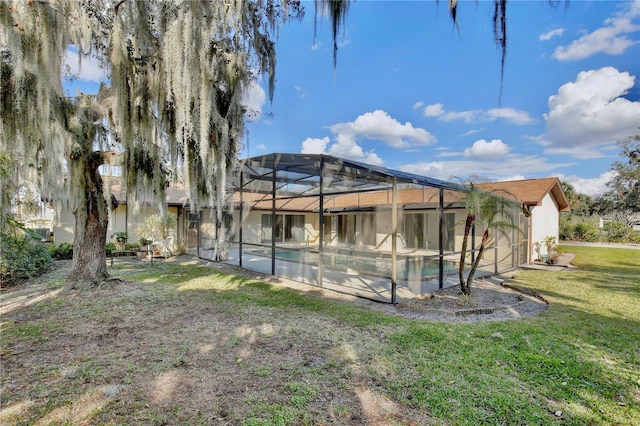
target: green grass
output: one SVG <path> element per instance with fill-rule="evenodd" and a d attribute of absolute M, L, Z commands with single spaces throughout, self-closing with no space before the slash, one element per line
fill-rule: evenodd
<path fill-rule="evenodd" d="M 0 409 L 30 403 L 28 413 L 0 416 L 0 422 L 30 425 L 83 399 L 97 386 L 121 384 L 129 391 L 92 409 L 81 421 L 94 424 L 210 424 L 219 420 L 238 425 L 395 424 L 493 425 L 500 424 L 640 425 L 640 250 L 570 247 L 578 271 L 520 271 L 510 284 L 540 293 L 551 305 L 540 315 L 515 321 L 472 323 L 439 323 L 422 320 L 409 320 L 198 266 L 165 261 L 143 266 L 117 265 L 110 272 L 137 283 L 135 291 L 121 294 L 97 291 L 95 295 L 67 293 L 11 314 L 18 319 L 2 318 L 2 362 L 7 361 Z M 175 379 L 189 395 L 188 399 L 154 401 L 158 380 Z M 70 418 L 58 415 L 56 423 L 71 423 Z M 61 354 L 53 365 L 44 365 L 57 354 Z M 227 387 L 218 392 L 219 382 Z"/>

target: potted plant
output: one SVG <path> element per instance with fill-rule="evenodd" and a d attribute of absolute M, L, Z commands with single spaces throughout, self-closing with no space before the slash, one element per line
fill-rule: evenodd
<path fill-rule="evenodd" d="M 176 216 L 172 213 L 168 213 L 165 217 L 160 214 L 154 214 L 146 218 L 142 224 L 136 229 L 136 234 L 147 236 L 152 242 L 150 248 L 153 255 L 158 256 L 171 251 L 168 242 L 176 226 Z"/>
<path fill-rule="evenodd" d="M 120 232 L 115 232 L 112 236 L 115 245 L 117 250 L 121 251 L 125 249 L 125 247 L 128 237 L 128 233 L 123 231 L 118 231 Z"/>
<path fill-rule="evenodd" d="M 556 245 L 552 251 L 550 255 L 550 263 L 553 264 L 558 264 L 558 260 L 561 255 L 563 254 L 563 250 L 562 246 L 558 245 Z"/>
<path fill-rule="evenodd" d="M 150 246 L 153 241 L 152 239 L 144 237 L 139 238 L 140 248 L 138 252 L 138 257 L 145 258 L 143 257 L 148 257 L 150 252 Z"/>
<path fill-rule="evenodd" d="M 533 260 L 536 261 L 540 261 L 540 252 L 542 244 L 540 241 L 538 241 L 533 243 L 533 246 L 536 253 L 536 258 Z"/>
<path fill-rule="evenodd" d="M 548 258 L 548 263 L 552 264 L 556 264 L 559 256 L 558 247 L 556 241 L 556 236 L 547 236 L 544 241 Z"/>

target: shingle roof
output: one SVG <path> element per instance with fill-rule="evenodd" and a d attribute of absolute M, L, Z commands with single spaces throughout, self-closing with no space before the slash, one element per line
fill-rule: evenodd
<path fill-rule="evenodd" d="M 188 198 L 186 189 L 181 184 L 173 184 L 166 188 L 165 189 L 166 201 L 169 206 L 182 206 L 186 204 Z M 127 196 L 126 185 L 122 185 L 122 179 L 118 176 L 103 176 L 103 179 L 106 185 L 110 185 L 110 192 L 120 204 L 125 203 Z"/>
<path fill-rule="evenodd" d="M 483 183 L 478 184 L 478 187 L 488 190 L 502 191 L 505 192 L 504 196 L 506 197 L 510 194 L 520 201 L 524 204 L 530 206 L 537 206 L 541 205 L 543 198 L 550 192 L 558 206 L 559 211 L 565 212 L 570 211 L 570 206 L 558 178 L 554 177 L 549 178 L 529 179 L 508 181 Z"/>

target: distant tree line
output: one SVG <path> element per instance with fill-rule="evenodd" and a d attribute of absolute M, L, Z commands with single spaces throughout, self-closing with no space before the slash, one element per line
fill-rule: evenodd
<path fill-rule="evenodd" d="M 560 239 L 566 240 L 618 242 L 640 243 L 640 231 L 636 231 L 640 225 L 640 135 L 635 135 L 617 143 L 621 150 L 620 159 L 612 164 L 611 169 L 616 174 L 607 185 L 610 189 L 598 197 L 592 198 L 586 195 L 577 193 L 572 185 L 566 182 L 561 182 L 571 208 L 571 212 L 561 214 L 560 222 Z"/>

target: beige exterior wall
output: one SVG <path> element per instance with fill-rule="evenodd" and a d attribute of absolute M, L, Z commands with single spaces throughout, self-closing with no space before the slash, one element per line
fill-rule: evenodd
<path fill-rule="evenodd" d="M 127 214 L 127 210 L 125 205 L 119 205 L 116 209 L 109 214 L 109 221 L 107 231 L 107 242 L 111 242 L 111 236 L 116 232 L 128 232 L 128 243 L 138 243 L 140 236 L 135 232 L 140 224 L 149 216 L 157 213 L 157 209 L 147 208 L 141 208 L 137 214 Z M 75 218 L 69 209 L 62 208 L 59 211 L 54 222 L 54 244 L 58 245 L 62 243 L 73 243 L 74 235 Z M 169 242 L 171 250 L 176 250 L 179 243 L 178 235 L 180 231 L 182 218 L 177 207 L 169 207 L 168 211 L 176 215 L 177 222 L 172 237 Z"/>
<path fill-rule="evenodd" d="M 559 229 L 559 213 L 557 204 L 550 194 L 547 194 L 543 199 L 541 205 L 532 208 L 531 223 L 531 245 L 535 242 L 543 242 L 547 236 L 554 236 L 558 241 Z M 541 250 L 541 254 L 546 254 L 546 249 L 543 244 Z"/>
<path fill-rule="evenodd" d="M 53 224 L 54 242 L 55 246 L 64 243 L 73 243 L 74 237 L 74 232 L 75 218 L 69 209 L 64 207 L 59 206 L 56 210 L 55 218 Z"/>
<path fill-rule="evenodd" d="M 355 247 L 365 250 L 391 251 L 392 245 L 391 235 L 393 231 L 390 209 L 380 209 L 374 212 L 345 213 L 355 216 Z M 238 237 L 240 225 L 242 223 L 243 243 L 250 244 L 264 245 L 262 231 L 262 215 L 271 213 L 265 210 L 255 210 L 242 213 L 238 211 L 234 212 L 234 233 Z M 410 213 L 426 214 L 426 247 L 421 251 L 439 251 L 439 213 L 431 210 L 417 210 Z M 462 243 L 466 213 L 460 210 L 446 211 L 449 216 L 448 221 L 449 225 L 453 227 L 451 249 L 444 252 L 460 250 Z M 305 219 L 305 240 L 297 243 L 304 245 L 308 244 L 315 247 L 319 246 L 319 217 L 317 213 L 300 213 Z M 397 247 L 399 252 L 416 251 L 407 247 L 404 223 L 404 212 L 400 212 L 398 216 Z M 342 245 L 338 242 L 337 219 L 341 214 L 328 214 L 324 217 L 331 217 L 332 221 L 331 233 L 324 243 L 329 247 Z M 367 245 L 365 233 L 372 231 L 365 229 L 363 216 L 367 214 L 375 214 L 375 239 L 370 239 L 376 243 Z M 205 231 L 209 225 L 202 223 L 201 228 L 203 246 L 206 250 L 206 238 L 210 231 Z M 476 246 L 480 246 L 481 232 L 476 238 Z M 299 215 L 294 212 L 284 212 L 288 215 Z M 276 213 L 280 215 L 284 213 Z"/>

